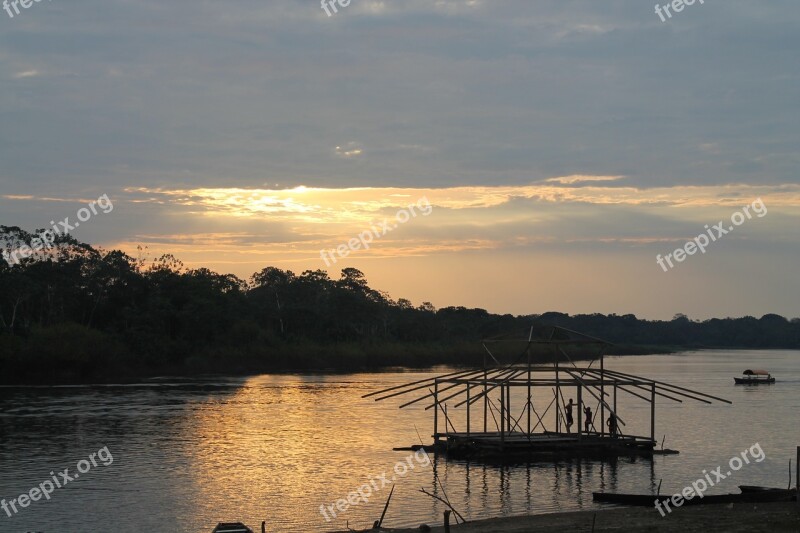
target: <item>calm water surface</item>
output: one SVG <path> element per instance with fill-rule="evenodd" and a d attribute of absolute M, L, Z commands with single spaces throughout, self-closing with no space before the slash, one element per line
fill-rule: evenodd
<path fill-rule="evenodd" d="M 342 375 L 259 376 L 250 378 L 193 380 L 168 379 L 123 386 L 84 386 L 45 388 L 0 388 L 0 498 L 14 499 L 66 468 L 74 475 L 78 462 L 106 446 L 114 458 L 109 467 L 99 463 L 45 500 L 34 502 L 10 518 L 0 509 L 0 532 L 168 531 L 210 532 L 218 521 L 243 521 L 256 529 L 266 519 L 269 531 L 321 531 L 370 526 L 380 515 L 390 487 L 326 523 L 319 506 L 329 505 L 384 473 L 391 479 L 395 465 L 410 455 L 391 448 L 418 443 L 415 424 L 427 443 L 432 430 L 431 411 L 397 408 L 401 401 L 374 402 L 360 397 L 369 392 L 434 374 L 416 372 Z M 766 454 L 765 461 L 744 466 L 708 493 L 736 492 L 738 484 L 788 485 L 789 462 L 800 442 L 800 351 L 709 351 L 674 355 L 607 358 L 607 367 L 696 389 L 732 400 L 734 405 L 659 402 L 656 433 L 659 439 L 666 435 L 665 447 L 680 449 L 681 455 L 610 461 L 569 461 L 500 467 L 438 459 L 428 466 L 409 458 L 414 468 L 399 479 L 384 525 L 394 527 L 439 522 L 444 506 L 419 492 L 420 488 L 443 495 L 433 476 L 437 473 L 451 502 L 467 519 L 594 508 L 591 491 L 648 492 L 663 479 L 662 492 L 675 492 L 720 465 L 727 467 L 728 458 L 758 443 Z M 648 434 L 649 408 L 640 400 L 620 394 L 619 410 L 627 433 Z M 753 366 L 769 369 L 780 381 L 773 386 L 734 387 L 732 377 Z M 535 397 L 535 406 L 542 413 L 550 398 Z M 543 418 L 552 430 L 553 409 Z M 463 413 L 450 411 L 457 427 Z"/>

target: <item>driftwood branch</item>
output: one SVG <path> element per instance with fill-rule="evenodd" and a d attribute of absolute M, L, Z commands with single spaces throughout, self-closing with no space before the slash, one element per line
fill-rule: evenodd
<path fill-rule="evenodd" d="M 377 522 L 377 526 L 378 528 L 382 527 L 382 524 L 389 506 L 393 493 L 395 486 L 396 485 L 393 485 L 390 492 L 388 497 L 384 508 L 380 518 Z"/>
<path fill-rule="evenodd" d="M 421 488 L 420 491 L 425 494 L 443 503 L 448 507 L 449 507 L 462 523 L 467 522 L 463 517 L 450 503 L 439 497 L 426 491 L 424 488 Z"/>

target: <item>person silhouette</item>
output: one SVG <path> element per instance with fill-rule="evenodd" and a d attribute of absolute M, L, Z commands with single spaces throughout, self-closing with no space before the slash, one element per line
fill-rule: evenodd
<path fill-rule="evenodd" d="M 590 407 L 586 406 L 584 409 L 584 413 L 586 418 L 584 423 L 585 427 L 585 432 L 589 432 L 592 425 L 592 411 Z"/>
<path fill-rule="evenodd" d="M 612 413 L 609 417 L 606 423 L 608 427 L 610 436 L 613 438 L 617 438 L 618 427 L 617 423 L 616 416 Z"/>
<path fill-rule="evenodd" d="M 565 407 L 566 421 L 567 432 L 571 434 L 571 428 L 574 422 L 573 417 L 573 408 L 574 406 L 572 398 L 570 398 L 568 403 Z"/>

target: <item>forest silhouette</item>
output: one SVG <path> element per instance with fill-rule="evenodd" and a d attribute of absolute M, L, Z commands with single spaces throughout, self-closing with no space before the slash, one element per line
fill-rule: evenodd
<path fill-rule="evenodd" d="M 299 274 L 268 266 L 244 280 L 230 274 L 219 274 L 206 268 L 188 269 L 169 253 L 151 261 L 132 257 L 118 250 L 105 251 L 62 234 L 53 247 L 12 266 L 0 257 L 0 382 L 9 384 L 122 381 L 160 375 L 193 375 L 207 373 L 246 374 L 265 372 L 373 370 L 399 366 L 419 368 L 441 365 L 481 365 L 485 352 L 479 340 L 502 333 L 526 328 L 535 323 L 559 326 L 614 342 L 608 354 L 654 353 L 697 348 L 800 348 L 800 321 L 773 314 L 694 321 L 681 314 L 668 321 L 640 319 L 633 315 L 569 314 L 554 312 L 527 315 L 493 314 L 481 309 L 450 306 L 438 309 L 426 301 L 417 306 L 370 287 L 362 271 L 346 267 L 335 280 L 324 270 L 307 270 Z M 6 251 L 17 249 L 38 236 L 16 227 L 0 226 L 0 240 Z"/>

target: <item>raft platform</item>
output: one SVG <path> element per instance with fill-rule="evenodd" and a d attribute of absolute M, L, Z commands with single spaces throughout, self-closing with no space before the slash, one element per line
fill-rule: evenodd
<path fill-rule="evenodd" d="M 485 355 L 482 368 L 468 368 L 442 374 L 368 393 L 362 397 L 379 401 L 406 396 L 400 408 L 423 404 L 432 413 L 434 446 L 421 446 L 453 458 L 504 459 L 545 459 L 567 457 L 651 456 L 655 454 L 678 453 L 673 450 L 656 450 L 656 400 L 680 403 L 687 401 L 732 403 L 725 399 L 676 385 L 606 368 L 604 354 L 611 343 L 557 326 L 532 325 L 529 329 L 484 340 Z M 643 401 L 649 409 L 649 427 L 629 427 L 623 417 L 624 403 L 617 403 L 619 395 Z M 499 346 L 509 353 L 495 356 Z M 579 366 L 574 361 L 579 358 L 585 362 Z M 646 431 L 650 436 L 637 436 Z"/>
<path fill-rule="evenodd" d="M 549 432 L 528 434 L 523 432 L 502 433 L 498 432 L 475 433 L 457 432 L 447 432 L 434 435 L 436 443 L 432 448 L 436 451 L 444 453 L 450 458 L 513 459 L 544 460 L 579 457 L 651 456 L 656 445 L 655 441 L 645 437 L 627 435 L 612 437 L 607 434 L 593 433 L 563 433 Z"/>

